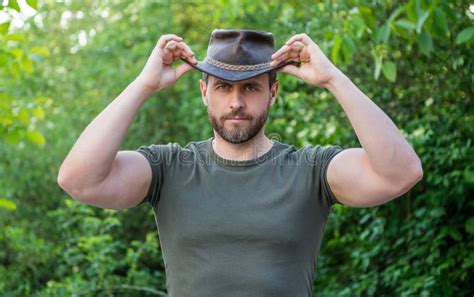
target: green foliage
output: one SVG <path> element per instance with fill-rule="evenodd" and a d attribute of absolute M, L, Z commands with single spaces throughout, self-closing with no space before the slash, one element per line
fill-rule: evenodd
<path fill-rule="evenodd" d="M 24 77 L 31 75 L 33 70 L 34 61 L 39 62 L 50 54 L 46 47 L 33 47 L 29 49 L 24 46 L 27 36 L 26 34 L 9 30 L 12 18 L 7 20 L 0 25 L 0 72 L 2 75 L 2 80 L 0 80 L 0 137 L 6 139 L 7 143 L 12 144 L 16 144 L 23 140 L 27 140 L 38 145 L 43 146 L 45 143 L 44 135 L 36 128 L 36 123 L 44 119 L 45 109 L 51 105 L 51 99 L 41 97 L 31 98 L 37 96 L 36 90 L 22 84 Z M 7 7 L 20 11 L 19 7 L 16 1 L 10 1 Z M 7 15 L 12 12 L 7 9 L 1 10 Z"/>
<path fill-rule="evenodd" d="M 353 209 L 341 206 L 334 207 L 327 226 L 314 285 L 314 296 L 471 296 L 473 291 L 474 265 L 474 153 L 472 137 L 474 133 L 472 75 L 473 17 L 464 1 L 428 0 L 392 1 L 318 1 L 314 3 L 295 1 L 221 1 L 205 2 L 137 1 L 49 1 L 26 1 L 38 11 L 22 28 L 14 29 L 10 21 L 0 24 L 0 136 L 3 140 L 0 149 L 0 295 L 5 296 L 161 296 L 166 291 L 163 261 L 152 213 L 146 206 L 119 212 L 96 209 L 69 199 L 56 185 L 56 175 L 61 162 L 84 128 L 140 71 L 159 36 L 166 33 L 174 33 L 184 38 L 201 60 L 205 55 L 210 32 L 215 28 L 251 28 L 273 32 L 278 47 L 294 34 L 304 32 L 313 38 L 330 59 L 391 117 L 423 160 L 424 180 L 405 195 L 383 206 L 369 209 Z M 360 146 L 351 125 L 335 99 L 327 90 L 313 88 L 287 75 L 280 75 L 280 94 L 270 113 L 266 131 L 271 137 L 300 146 L 307 144 L 338 144 L 346 148 Z M 198 88 L 199 72 L 187 74 L 175 87 L 153 96 L 138 114 L 121 149 L 134 149 L 143 144 L 174 142 L 182 144 L 211 137 L 211 130 Z M 11 1 L 3 10 L 13 15 L 16 1 Z"/>

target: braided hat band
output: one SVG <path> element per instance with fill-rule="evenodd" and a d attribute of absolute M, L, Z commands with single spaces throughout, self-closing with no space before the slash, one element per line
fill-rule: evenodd
<path fill-rule="evenodd" d="M 236 65 L 224 63 L 213 59 L 210 57 L 206 57 L 203 61 L 215 67 L 220 68 L 225 70 L 238 71 L 255 71 L 270 68 L 270 63 L 271 62 L 252 65 Z"/>

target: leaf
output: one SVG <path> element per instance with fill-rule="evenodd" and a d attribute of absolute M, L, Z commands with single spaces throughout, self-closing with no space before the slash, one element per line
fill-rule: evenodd
<path fill-rule="evenodd" d="M 13 48 L 10 52 L 14 57 L 19 58 L 19 59 L 23 57 L 23 51 L 21 49 L 17 48 Z"/>
<path fill-rule="evenodd" d="M 405 19 L 402 19 L 395 22 L 395 24 L 399 26 L 408 30 L 414 30 L 416 29 L 416 25 L 413 23 Z"/>
<path fill-rule="evenodd" d="M 342 46 L 342 51 L 344 55 L 345 62 L 348 64 L 352 63 L 351 62 L 351 58 L 356 51 L 357 49 L 356 45 L 352 38 L 348 36 L 344 36 Z"/>
<path fill-rule="evenodd" d="M 437 28 L 439 32 L 440 33 L 445 36 L 450 36 L 450 33 L 448 25 L 446 18 L 446 16 L 442 9 L 438 8 L 437 7 L 434 11 L 434 22 L 435 28 Z"/>
<path fill-rule="evenodd" d="M 331 50 L 331 59 L 334 64 L 335 64 L 338 62 L 339 58 L 339 51 L 342 43 L 342 39 L 340 35 L 336 35 L 333 46 Z"/>
<path fill-rule="evenodd" d="M 31 53 L 40 55 L 41 56 L 49 56 L 49 52 L 48 48 L 44 47 L 34 47 L 31 49 Z"/>
<path fill-rule="evenodd" d="M 51 102 L 52 100 L 51 98 L 47 97 L 38 97 L 34 99 L 34 102 L 37 104 L 47 104 Z"/>
<path fill-rule="evenodd" d="M 45 139 L 42 133 L 38 131 L 27 131 L 26 136 L 32 143 L 42 146 L 45 144 Z"/>
<path fill-rule="evenodd" d="M 456 229 L 452 227 L 448 230 L 450 231 L 449 233 L 450 237 L 457 241 L 463 240 L 462 239 L 462 234 Z M 467 221 L 466 224 L 467 226 Z"/>
<path fill-rule="evenodd" d="M 421 33 L 421 28 L 422 30 L 423 25 L 428 17 L 429 17 L 429 11 L 424 11 L 418 19 L 416 25 L 416 31 L 418 34 Z"/>
<path fill-rule="evenodd" d="M 357 16 L 354 16 L 353 24 L 355 29 L 356 34 L 355 35 L 359 40 L 367 29 L 367 27 L 364 21 L 361 16 L 355 15 Z"/>
<path fill-rule="evenodd" d="M 19 110 L 18 117 L 18 118 L 21 123 L 25 125 L 27 125 L 29 122 L 29 115 L 27 111 L 23 108 Z"/>
<path fill-rule="evenodd" d="M 8 144 L 15 144 L 19 142 L 21 138 L 21 135 L 19 131 L 17 130 L 14 131 L 9 133 L 8 132 L 6 139 Z"/>
<path fill-rule="evenodd" d="M 6 64 L 7 64 L 7 63 L 10 59 L 8 58 L 10 57 L 4 54 L 0 53 L 0 67 L 1 67 Z"/>
<path fill-rule="evenodd" d="M 464 177 L 465 181 L 469 184 L 474 185 L 474 171 L 467 170 L 465 171 L 464 172 Z"/>
<path fill-rule="evenodd" d="M 13 97 L 10 95 L 6 93 L 0 93 L 0 101 L 11 102 L 11 101 L 15 101 L 16 99 L 17 98 Z"/>
<path fill-rule="evenodd" d="M 20 33 L 13 33 L 15 34 L 10 34 L 6 35 L 5 39 L 7 40 L 20 41 L 24 41 L 25 39 L 25 35 Z"/>
<path fill-rule="evenodd" d="M 10 0 L 8 3 L 7 7 L 9 7 L 16 10 L 16 11 L 21 12 L 21 10 L 18 4 L 18 0 Z"/>
<path fill-rule="evenodd" d="M 366 6 L 359 6 L 358 9 L 359 12 L 362 17 L 365 21 L 367 23 L 368 27 L 372 27 L 373 26 L 377 23 L 377 19 L 374 16 L 370 7 Z"/>
<path fill-rule="evenodd" d="M 397 73 L 397 71 L 396 64 L 390 61 L 385 61 L 383 64 L 382 70 L 383 74 L 389 81 L 394 82 L 396 81 Z"/>
<path fill-rule="evenodd" d="M 22 68 L 25 72 L 30 73 L 33 71 L 33 63 L 31 59 L 24 55 L 22 63 Z"/>
<path fill-rule="evenodd" d="M 438 208 L 440 207 L 436 208 L 430 211 L 430 216 L 435 217 L 433 218 L 438 218 L 446 214 L 445 210 L 442 208 Z"/>
<path fill-rule="evenodd" d="M 469 218 L 466 222 L 465 225 L 466 232 L 472 235 L 474 235 L 474 217 Z"/>
<path fill-rule="evenodd" d="M 390 23 L 394 21 L 398 16 L 399 15 L 405 10 L 405 6 L 400 6 L 402 7 L 398 7 L 390 16 L 387 21 L 387 23 Z"/>
<path fill-rule="evenodd" d="M 32 110 L 32 112 L 34 115 L 36 117 L 40 119 L 44 119 L 44 112 L 42 108 L 40 107 L 36 107 L 36 108 Z"/>
<path fill-rule="evenodd" d="M 429 56 L 433 50 L 433 41 L 431 35 L 429 34 L 425 31 L 423 31 L 419 36 L 418 40 L 417 41 L 421 51 L 424 55 Z"/>
<path fill-rule="evenodd" d="M 14 202 L 7 198 L 0 198 L 0 208 L 1 208 L 12 211 L 15 210 L 16 210 L 16 204 Z"/>
<path fill-rule="evenodd" d="M 374 51 L 373 54 L 375 66 L 374 71 L 374 79 L 377 80 L 378 80 L 381 71 L 383 58 L 375 53 Z"/>
<path fill-rule="evenodd" d="M 456 40 L 456 44 L 458 45 L 466 42 L 470 40 L 474 37 L 474 26 L 471 26 L 464 29 L 457 35 Z"/>
<path fill-rule="evenodd" d="M 8 32 L 10 25 L 10 21 L 6 21 L 8 22 L 1 23 L 0 26 L 0 34 L 2 35 L 6 35 Z"/>
<path fill-rule="evenodd" d="M 389 39 L 390 39 L 391 29 L 390 25 L 387 21 L 385 24 L 378 29 L 375 35 L 375 41 L 378 43 L 388 43 Z"/>
<path fill-rule="evenodd" d="M 37 0 L 26 0 L 26 3 L 32 8 L 36 10 L 37 8 Z"/>

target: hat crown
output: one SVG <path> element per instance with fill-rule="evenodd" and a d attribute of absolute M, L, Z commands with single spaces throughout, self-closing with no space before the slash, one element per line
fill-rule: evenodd
<path fill-rule="evenodd" d="M 274 52 L 274 39 L 272 33 L 250 30 L 229 30 L 217 29 L 212 32 L 207 53 L 207 57 L 219 62 L 232 65 L 257 65 L 271 62 L 271 56 Z"/>

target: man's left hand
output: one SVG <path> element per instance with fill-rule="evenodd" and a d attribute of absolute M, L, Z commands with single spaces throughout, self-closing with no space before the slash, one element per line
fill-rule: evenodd
<path fill-rule="evenodd" d="M 295 35 L 288 40 L 285 45 L 272 55 L 272 61 L 271 66 L 274 67 L 282 63 L 291 62 L 301 63 L 299 67 L 290 64 L 279 69 L 278 72 L 287 73 L 295 76 L 314 86 L 327 87 L 333 78 L 341 74 L 341 72 L 325 55 L 316 43 L 307 35 L 303 33 Z"/>

